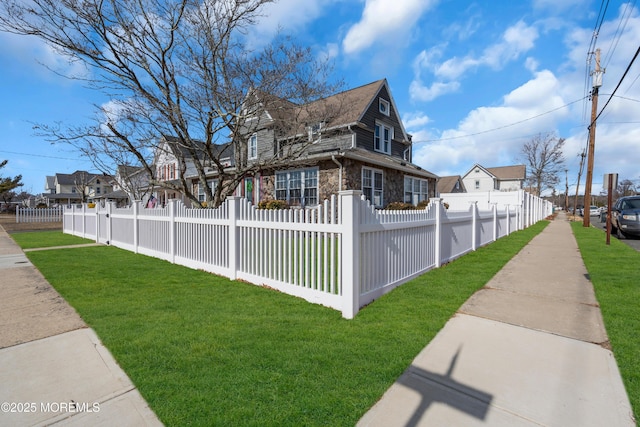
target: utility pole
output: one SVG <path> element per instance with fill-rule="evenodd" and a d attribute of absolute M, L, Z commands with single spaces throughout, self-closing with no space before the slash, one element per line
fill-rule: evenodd
<path fill-rule="evenodd" d="M 564 208 L 565 212 L 568 212 L 568 169 L 565 169 L 565 199 Z"/>
<path fill-rule="evenodd" d="M 589 139 L 586 181 L 584 199 L 584 210 L 583 227 L 590 227 L 590 215 L 587 213 L 591 204 L 591 195 L 594 161 L 596 125 L 597 105 L 599 88 L 602 84 L 602 75 L 605 71 L 600 69 L 600 49 L 598 48 L 595 52 L 596 62 L 594 71 L 592 74 L 593 78 L 592 83 L 592 103 L 591 122 L 589 128 Z"/>
<path fill-rule="evenodd" d="M 576 188 L 576 192 L 573 210 L 573 215 L 575 218 L 578 201 L 578 200 L 580 181 L 583 169 L 585 157 L 586 155 L 585 151 L 584 151 L 580 154 L 581 158 L 579 170 Z"/>

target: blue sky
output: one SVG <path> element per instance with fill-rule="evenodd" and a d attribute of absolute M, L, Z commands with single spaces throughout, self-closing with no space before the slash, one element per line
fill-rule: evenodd
<path fill-rule="evenodd" d="M 489 167 L 523 163 L 520 153 L 522 145 L 538 133 L 554 132 L 567 140 L 564 151 L 571 194 L 575 192 L 581 153 L 586 147 L 591 105 L 588 95 L 592 84 L 587 72 L 595 67 L 593 56 L 588 55 L 596 26 L 600 27 L 594 46 L 601 49 L 601 64 L 605 69 L 598 110 L 604 107 L 640 45 L 640 13 L 634 1 L 558 0 L 509 1 L 411 0 L 282 0 L 264 9 L 263 17 L 249 35 L 257 45 L 271 39 L 279 27 L 321 55 L 329 55 L 335 62 L 335 73 L 346 81 L 347 87 L 355 87 L 386 77 L 407 131 L 413 135 L 415 163 L 441 176 L 464 174 L 476 163 Z M 22 174 L 26 192 L 42 193 L 46 174 L 70 173 L 78 169 L 92 170 L 92 164 L 64 145 L 53 145 L 33 133 L 33 123 L 81 123 L 93 114 L 93 106 L 110 100 L 83 87 L 81 83 L 58 76 L 48 69 L 70 71 L 64 59 L 35 39 L 0 33 L 0 158 L 10 161 L 0 172 L 2 176 Z M 611 172 L 640 185 L 640 58 L 632 66 L 597 123 L 593 193 L 600 193 L 603 174 Z M 558 190 L 564 192 L 564 176 Z M 601 25 L 598 19 L 606 9 Z M 584 172 L 580 192 L 584 190 Z"/>

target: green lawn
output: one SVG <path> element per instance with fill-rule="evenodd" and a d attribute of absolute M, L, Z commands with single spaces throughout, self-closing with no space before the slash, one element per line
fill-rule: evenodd
<path fill-rule="evenodd" d="M 62 246 L 91 243 L 95 243 L 95 240 L 86 239 L 68 234 L 55 230 L 57 231 L 45 231 L 21 233 L 14 233 L 10 235 L 23 249 L 42 248 L 47 247 Z"/>
<path fill-rule="evenodd" d="M 111 247 L 91 247 L 27 253 L 30 259 L 52 284 L 98 334 L 165 425 L 254 425 L 258 426 L 309 425 L 352 426 L 382 395 L 462 304 L 477 290 L 484 286 L 497 271 L 549 223 L 543 221 L 526 230 L 520 231 L 405 284 L 366 307 L 352 320 L 344 320 L 339 312 L 268 289 L 223 278 Z"/>
<path fill-rule="evenodd" d="M 594 228 L 584 228 L 581 222 L 571 223 L 579 248 L 595 290 L 611 345 L 633 408 L 636 420 L 640 420 L 640 273 L 640 253 L 612 236 L 609 247 L 605 243 L 605 235 L 601 230 Z"/>

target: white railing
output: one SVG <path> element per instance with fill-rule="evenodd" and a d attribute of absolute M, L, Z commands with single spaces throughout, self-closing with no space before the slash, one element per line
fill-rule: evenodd
<path fill-rule="evenodd" d="M 231 196 L 219 209 L 191 209 L 176 201 L 170 201 L 165 208 L 147 209 L 137 202 L 128 208 L 117 208 L 111 204 L 97 208 L 73 207 L 65 209 L 63 227 L 65 232 L 190 267 L 276 289 L 341 311 L 345 318 L 353 318 L 361 307 L 398 286 L 419 275 L 511 233 L 546 217 L 546 207 L 539 208 L 537 200 L 528 199 L 520 205 L 505 205 L 499 209 L 496 202 L 487 210 L 479 210 L 477 202 L 470 202 L 466 210 L 446 210 L 441 199 L 433 199 L 427 209 L 411 211 L 376 211 L 361 195 L 361 191 L 344 191 L 312 209 L 258 210 L 244 199 Z"/>
<path fill-rule="evenodd" d="M 54 208 L 16 208 L 16 223 L 33 223 L 54 222 L 58 222 L 62 221 L 63 215 L 63 207 L 58 207 Z"/>

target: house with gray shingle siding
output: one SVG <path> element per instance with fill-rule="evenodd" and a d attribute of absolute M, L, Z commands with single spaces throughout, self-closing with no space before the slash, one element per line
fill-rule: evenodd
<path fill-rule="evenodd" d="M 405 202 L 414 204 L 435 196 L 437 176 L 412 163 L 412 147 L 411 136 L 405 131 L 387 82 L 383 79 L 303 106 L 299 106 L 281 101 L 287 112 L 266 113 L 267 118 L 248 138 L 254 137 L 258 140 L 248 144 L 248 150 L 255 155 L 250 161 L 262 161 L 266 166 L 253 177 L 249 177 L 249 186 L 245 185 L 242 194 L 255 202 L 268 199 L 286 200 L 291 206 L 314 206 L 341 190 L 361 190 L 365 196 L 375 207 L 382 208 L 392 202 Z M 308 134 L 308 139 L 295 158 L 289 158 L 286 167 L 271 168 L 269 159 L 291 148 L 286 144 L 291 135 L 278 133 L 277 118 L 292 114 L 301 117 L 312 112 L 326 111 L 324 118 L 318 121 L 318 114 L 302 128 L 297 129 L 297 134 Z M 252 152 L 252 145 L 258 148 Z"/>

